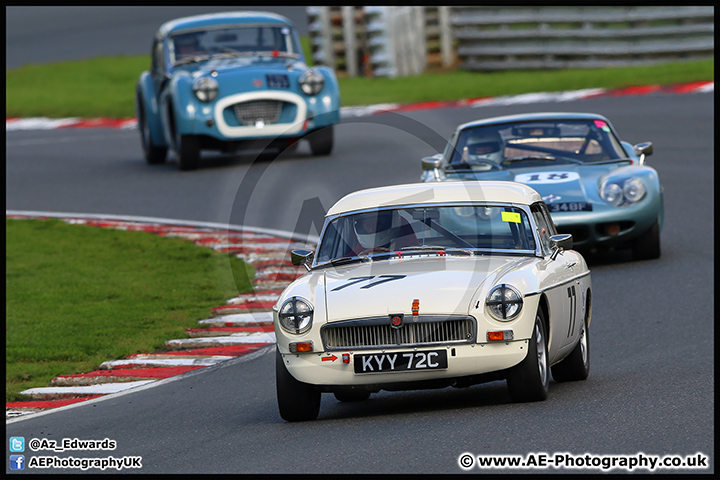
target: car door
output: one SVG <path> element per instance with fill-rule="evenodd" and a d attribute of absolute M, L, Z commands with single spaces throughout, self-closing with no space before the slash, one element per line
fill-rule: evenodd
<path fill-rule="evenodd" d="M 549 355 L 551 363 L 565 355 L 567 349 L 574 345 L 574 340 L 580 335 L 581 289 L 578 277 L 582 263 L 579 259 L 577 253 L 573 251 L 566 251 L 551 259 L 552 254 L 550 237 L 557 234 L 556 228 L 544 203 L 539 202 L 531 206 L 531 212 L 534 219 L 544 258 L 545 277 L 547 281 L 545 293 L 549 303 L 550 316 L 549 349 Z"/>

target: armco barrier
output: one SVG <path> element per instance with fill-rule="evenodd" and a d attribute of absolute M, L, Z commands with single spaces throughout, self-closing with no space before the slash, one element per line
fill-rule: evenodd
<path fill-rule="evenodd" d="M 713 57 L 714 53 L 714 6 L 505 6 L 377 7 L 355 6 L 351 7 L 307 7 L 314 62 L 333 67 L 339 75 L 400 76 L 422 73 L 427 66 L 433 68 L 458 66 L 463 69 L 481 71 L 604 67 L 636 65 Z"/>

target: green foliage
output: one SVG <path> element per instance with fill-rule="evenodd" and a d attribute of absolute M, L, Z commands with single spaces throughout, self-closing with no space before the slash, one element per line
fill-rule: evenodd
<path fill-rule="evenodd" d="M 152 234 L 67 224 L 59 220 L 7 220 L 6 225 L 6 400 L 18 399 L 20 390 L 46 385 L 53 377 L 62 374 L 86 372 L 95 369 L 103 361 L 122 358 L 133 353 L 162 351 L 166 340 L 186 337 L 185 329 L 197 327 L 197 321 L 210 315 L 211 309 L 241 292 L 250 291 L 254 270 L 234 256 L 217 253 L 183 239 L 162 237 Z"/>
<path fill-rule="evenodd" d="M 408 103 L 426 101 L 449 101 L 469 98 L 492 97 L 537 92 L 552 92 L 593 88 L 620 88 L 646 84 L 661 85 L 714 79 L 714 59 L 700 61 L 680 62 L 640 67 L 530 71 L 514 71 L 483 73 L 459 70 L 451 72 L 425 74 L 416 76 L 389 78 L 380 77 L 374 78 L 357 77 L 340 79 L 342 105 L 367 105 L 379 103 Z"/>

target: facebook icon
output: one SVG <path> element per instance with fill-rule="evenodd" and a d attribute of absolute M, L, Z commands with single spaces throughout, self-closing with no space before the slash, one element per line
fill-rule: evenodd
<path fill-rule="evenodd" d="M 13 470 L 24 470 L 25 464 L 25 459 L 24 455 L 10 455 L 10 469 Z"/>

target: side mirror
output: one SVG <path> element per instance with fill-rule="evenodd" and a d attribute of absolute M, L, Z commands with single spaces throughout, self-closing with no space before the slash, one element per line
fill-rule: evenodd
<path fill-rule="evenodd" d="M 651 155 L 653 152 L 653 146 L 652 142 L 645 142 L 634 145 L 634 153 L 640 157 L 640 164 L 644 164 L 645 160 L 645 157 Z"/>
<path fill-rule="evenodd" d="M 568 250 L 572 249 L 573 243 L 572 234 L 559 234 L 550 237 L 551 248 L 553 251 L 551 257 L 552 260 L 555 260 L 557 256 L 561 251 Z"/>
<path fill-rule="evenodd" d="M 430 170 L 434 170 L 439 168 L 442 161 L 442 154 L 439 153 L 429 157 L 425 157 L 421 159 L 422 165 L 422 169 L 425 171 Z"/>
<path fill-rule="evenodd" d="M 314 251 L 308 250 L 291 250 L 291 263 L 295 266 L 303 266 L 309 271 L 310 269 L 308 264 L 311 263 L 314 257 Z"/>

